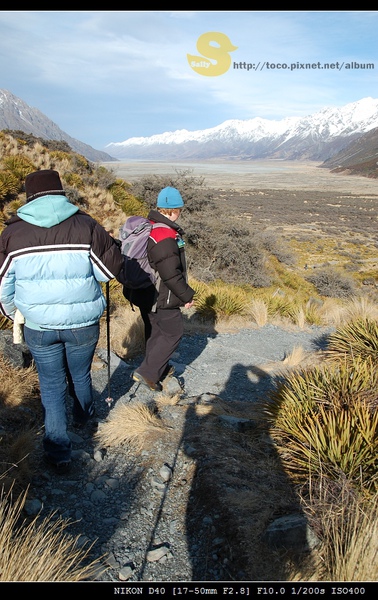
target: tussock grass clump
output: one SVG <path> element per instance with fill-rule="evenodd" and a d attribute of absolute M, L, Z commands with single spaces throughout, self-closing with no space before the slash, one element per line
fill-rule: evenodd
<path fill-rule="evenodd" d="M 122 304 L 117 306 L 111 311 L 110 326 L 111 350 L 118 356 L 123 359 L 131 359 L 143 353 L 145 345 L 144 336 L 144 325 L 137 307 L 133 312 L 128 303 L 123 302 Z M 106 316 L 104 315 L 100 323 L 100 333 L 99 346 L 103 348 L 107 347 L 107 331 Z"/>
<path fill-rule="evenodd" d="M 274 291 L 268 289 L 260 293 L 256 297 L 256 291 L 252 292 L 254 297 L 252 301 L 253 309 L 254 313 L 259 305 L 266 314 L 266 321 L 285 321 L 303 328 L 307 325 L 324 325 L 324 320 L 320 311 L 323 303 L 320 299 L 311 297 L 299 290 L 294 294 L 291 290 L 287 291 L 280 288 L 275 288 Z M 255 319 L 255 314 L 252 314 Z"/>
<path fill-rule="evenodd" d="M 31 462 L 30 458 L 34 450 L 42 423 L 40 400 L 35 397 L 38 390 L 38 377 L 34 368 L 16 368 L 0 354 L 1 389 L 0 396 L 0 479 L 3 474 L 3 484 L 8 490 L 14 481 L 21 486 L 31 478 Z"/>
<path fill-rule="evenodd" d="M 257 298 L 252 300 L 250 307 L 250 313 L 252 317 L 258 326 L 262 327 L 268 323 L 268 316 L 269 310 L 267 305 L 265 301 Z"/>
<path fill-rule="evenodd" d="M 366 297 L 354 298 L 345 303 L 344 308 L 344 317 L 345 321 L 349 321 L 359 319 L 371 319 L 378 320 L 378 306 L 377 302 L 373 301 Z"/>
<path fill-rule="evenodd" d="M 32 457 L 38 438 L 41 434 L 41 429 L 36 427 L 32 428 L 24 425 L 25 429 L 18 430 L 14 428 L 15 424 L 13 421 L 10 428 L 6 433 L 2 432 L 0 442 L 0 478 L 4 490 L 9 490 L 13 487 L 16 493 L 24 489 L 26 484 L 30 482 L 33 474 Z M 9 428 L 10 424 L 8 420 L 6 424 Z"/>
<path fill-rule="evenodd" d="M 290 353 L 286 355 L 283 361 L 283 365 L 292 368 L 297 366 L 306 359 L 308 355 L 307 354 L 304 350 L 302 346 L 295 346 Z"/>
<path fill-rule="evenodd" d="M 16 176 L 12 173 L 6 170 L 0 172 L 0 201 L 3 201 L 7 199 L 10 199 L 17 194 L 20 186 L 19 182 Z"/>
<path fill-rule="evenodd" d="M 29 523 L 22 520 L 22 512 L 27 494 L 26 492 L 14 502 L 10 491 L 5 495 L 3 491 L 0 496 L 0 582 L 34 582 L 38 581 L 51 582 L 72 581 L 70 582 L 89 580 L 105 570 L 96 560 L 84 566 L 84 560 L 88 557 L 91 546 L 86 549 L 78 547 L 78 538 L 73 538 L 65 532 L 68 522 L 60 518 L 53 520 L 50 516 L 39 522 L 38 516 Z"/>
<path fill-rule="evenodd" d="M 21 154 L 5 156 L 2 161 L 2 165 L 4 169 L 11 173 L 22 183 L 24 179 L 27 175 L 35 170 L 34 163 L 27 157 Z"/>
<path fill-rule="evenodd" d="M 378 303 L 366 297 L 357 297 L 344 301 L 334 298 L 326 298 L 323 303 L 320 312 L 323 318 L 324 322 L 337 327 L 356 320 L 369 319 L 378 320 Z"/>
<path fill-rule="evenodd" d="M 377 485 L 378 449 L 378 440 L 376 434 L 378 426 L 378 414 L 376 407 L 378 377 L 375 362 L 357 357 L 352 361 L 318 367 L 291 374 L 287 379 L 278 384 L 267 405 L 267 412 L 272 424 L 272 434 L 277 441 L 286 467 L 298 481 L 309 476 L 324 475 L 337 480 L 341 475 L 352 481 L 355 485 L 370 488 Z"/>
<path fill-rule="evenodd" d="M 248 296 L 242 289 L 236 286 L 217 283 L 209 285 L 202 283 L 193 283 L 193 288 L 196 292 L 195 301 L 195 308 L 197 313 L 216 322 L 220 319 L 238 315 L 246 315 L 248 306 Z"/>
<path fill-rule="evenodd" d="M 0 366 L 1 378 L 0 401 L 0 408 L 19 406 L 22 403 L 35 392 L 39 384 L 37 372 L 34 367 L 24 368 L 15 368 L 0 352 Z"/>
<path fill-rule="evenodd" d="M 366 360 L 371 359 L 378 365 L 378 320 L 366 319 L 361 318 L 350 322 L 345 325 L 338 328 L 329 338 L 328 349 L 328 353 L 330 357 L 341 357 L 352 362 L 356 356 Z"/>
<path fill-rule="evenodd" d="M 368 581 L 378 581 L 377 551 L 378 521 L 378 493 L 367 501 L 361 496 L 337 499 L 337 503 L 331 504 L 323 521 L 326 528 L 324 534 L 327 541 L 325 545 L 326 551 L 326 562 L 331 571 L 331 580 L 348 582 L 355 581 L 361 582 Z"/>
<path fill-rule="evenodd" d="M 129 404 L 124 404 L 120 403 L 111 411 L 106 422 L 102 423 L 96 433 L 96 439 L 106 446 L 116 447 L 122 445 L 128 444 L 139 450 L 143 448 L 144 444 L 147 440 L 149 444 L 164 432 L 164 425 L 149 406 L 141 403 Z"/>
<path fill-rule="evenodd" d="M 376 542 L 378 533 L 378 493 L 368 497 L 357 493 L 344 478 L 337 483 L 324 479 L 311 481 L 308 489 L 309 494 L 301 498 L 305 511 L 322 540 L 320 555 L 322 567 L 318 572 L 318 581 L 351 582 L 359 582 L 374 581 L 378 580 L 377 546 Z M 316 515 L 312 508 L 316 505 Z"/>

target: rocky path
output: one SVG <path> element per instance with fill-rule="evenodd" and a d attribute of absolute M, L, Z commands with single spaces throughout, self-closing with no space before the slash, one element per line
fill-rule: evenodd
<path fill-rule="evenodd" d="M 244 564 L 237 549 L 238 523 L 232 522 L 220 499 L 212 496 L 224 467 L 217 465 L 216 454 L 207 451 L 203 439 L 208 427 L 206 420 L 198 418 L 194 407 L 200 405 L 204 409 L 220 398 L 224 403 L 252 402 L 267 393 L 272 384 L 269 365 L 279 364 L 298 345 L 311 354 L 324 346 L 327 332 L 323 329 L 287 330 L 268 325 L 262 328 L 244 330 L 237 333 L 185 336 L 174 358 L 175 376 L 165 386 L 166 394 L 180 398 L 177 402 L 160 407 L 160 417 L 164 423 L 164 433 L 147 441 L 140 452 L 127 446 L 105 448 L 98 444 L 90 431 L 71 431 L 73 447 L 73 468 L 69 474 L 59 476 L 43 468 L 36 474 L 26 507 L 28 515 L 56 513 L 70 520 L 69 532 L 78 537 L 81 544 L 93 543 L 90 558 L 102 557 L 100 563 L 107 571 L 98 573 L 97 582 L 234 581 L 249 579 L 252 575 L 243 570 Z M 129 365 L 111 354 L 110 369 L 111 374 L 110 387 L 113 402 L 110 408 L 105 400 L 108 396 L 109 388 L 106 351 L 100 348 L 92 371 L 99 419 L 105 421 L 118 405 L 139 402 L 149 404 L 154 401 L 154 393 L 133 382 L 130 376 L 137 363 Z M 217 415 L 225 427 L 238 427 L 238 423 L 227 415 Z M 217 444 L 210 437 L 207 444 Z"/>

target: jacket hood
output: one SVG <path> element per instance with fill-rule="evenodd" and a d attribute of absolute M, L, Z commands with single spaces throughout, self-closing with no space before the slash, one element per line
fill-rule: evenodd
<path fill-rule="evenodd" d="M 79 208 L 70 203 L 67 197 L 63 195 L 45 195 L 30 201 L 17 210 L 18 217 L 31 224 L 41 227 L 49 228 L 58 224 L 65 220 L 77 212 L 78 212 Z"/>

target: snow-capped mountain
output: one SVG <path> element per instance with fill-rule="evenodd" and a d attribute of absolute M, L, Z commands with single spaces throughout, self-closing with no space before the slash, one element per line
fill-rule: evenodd
<path fill-rule="evenodd" d="M 173 160 L 184 159 L 255 159 L 270 158 L 290 160 L 306 160 L 323 161 L 330 158 L 359 136 L 378 126 L 378 100 L 368 97 L 340 108 L 327 107 L 316 113 L 305 117 L 290 117 L 279 121 L 263 119 L 258 117 L 248 120 L 228 120 L 213 128 L 195 131 L 179 130 L 149 137 L 135 137 L 122 142 L 110 143 L 105 148 L 111 155 L 119 159 Z"/>

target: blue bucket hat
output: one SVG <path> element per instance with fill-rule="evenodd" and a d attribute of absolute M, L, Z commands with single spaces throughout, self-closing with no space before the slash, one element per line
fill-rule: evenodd
<path fill-rule="evenodd" d="M 160 208 L 174 209 L 175 208 L 183 208 L 184 204 L 182 197 L 180 193 L 176 188 L 171 187 L 167 187 L 162 189 L 158 195 L 157 202 L 157 207 Z"/>

